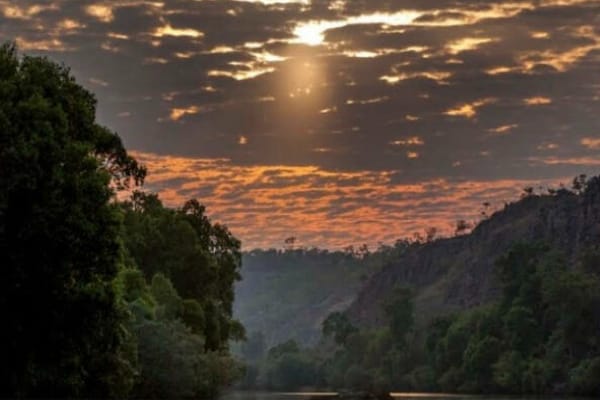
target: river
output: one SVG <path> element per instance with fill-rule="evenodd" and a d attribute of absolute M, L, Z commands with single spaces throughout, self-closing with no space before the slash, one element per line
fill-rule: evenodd
<path fill-rule="evenodd" d="M 234 391 L 225 393 L 221 396 L 220 400 L 333 400 L 338 398 L 338 393 L 334 392 L 266 392 L 244 391 Z M 467 395 L 443 393 L 394 393 L 390 396 L 395 400 L 467 400 L 533 400 L 582 400 L 582 398 L 563 397 L 555 396 L 529 397 L 490 395 Z"/>

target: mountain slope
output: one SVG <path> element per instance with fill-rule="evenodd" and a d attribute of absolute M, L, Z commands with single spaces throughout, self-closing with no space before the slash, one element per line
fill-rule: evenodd
<path fill-rule="evenodd" d="M 498 295 L 494 271 L 494 262 L 516 242 L 543 241 L 562 251 L 573 264 L 587 247 L 600 245 L 600 178 L 590 179 L 586 192 L 579 195 L 561 189 L 554 195 L 530 196 L 507 206 L 479 225 L 468 235 L 445 239 L 412 248 L 370 278 L 348 310 L 351 319 L 363 326 L 376 326 L 382 323 L 381 305 L 394 287 L 403 285 L 415 287 L 417 320 L 422 323 L 434 316 L 460 309 L 464 309 L 485 303 Z"/>

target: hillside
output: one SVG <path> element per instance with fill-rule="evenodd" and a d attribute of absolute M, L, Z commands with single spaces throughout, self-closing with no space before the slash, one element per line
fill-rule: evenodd
<path fill-rule="evenodd" d="M 331 252 L 314 249 L 310 250 L 298 249 L 285 251 L 269 250 L 257 250 L 243 254 L 242 280 L 236 284 L 236 299 L 234 307 L 234 316 L 244 324 L 248 333 L 263 332 L 267 346 L 271 346 L 293 338 L 303 345 L 314 345 L 320 337 L 321 323 L 329 313 L 346 309 L 353 301 L 364 280 L 381 266 L 385 257 L 390 257 L 391 249 L 365 255 L 359 255 L 349 252 Z"/>
<path fill-rule="evenodd" d="M 241 352 L 248 362 L 248 371 L 240 386 L 251 389 L 294 390 L 304 387 L 331 389 L 360 389 L 378 392 L 401 391 L 464 393 L 551 394 L 600 394 L 600 346 L 597 342 L 600 313 L 600 178 L 594 178 L 574 192 L 562 189 L 542 196 L 531 193 L 483 221 L 470 234 L 428 241 L 398 241 L 394 247 L 360 255 L 313 250 L 255 252 L 244 255 L 245 280 L 237 289 L 236 315 L 249 327 L 251 338 Z M 325 338 L 319 342 L 321 323 Z M 264 333 L 264 341 L 252 331 Z"/>
<path fill-rule="evenodd" d="M 346 310 L 351 319 L 359 326 L 378 326 L 383 323 L 382 304 L 389 296 L 394 286 L 405 285 L 415 288 L 416 323 L 425 323 L 435 316 L 484 304 L 498 295 L 494 271 L 494 262 L 517 242 L 542 241 L 564 252 L 573 264 L 584 249 L 600 242 L 600 181 L 596 178 L 590 180 L 587 190 L 579 195 L 566 190 L 560 190 L 551 195 L 532 195 L 510 204 L 483 221 L 469 234 L 417 245 L 406 242 L 360 256 L 346 252 L 330 252 L 322 250 L 257 250 L 243 254 L 242 281 L 236 284 L 235 317 L 243 323 L 249 333 L 263 332 L 267 346 L 272 346 L 293 338 L 303 345 L 313 345 L 319 341 L 322 321 L 332 312 Z"/>
<path fill-rule="evenodd" d="M 551 195 L 532 195 L 510 204 L 481 223 L 468 235 L 439 240 L 412 248 L 372 276 L 360 291 L 356 299 L 349 308 L 348 315 L 360 326 L 379 326 L 383 323 L 382 304 L 396 286 L 407 285 L 416 289 L 415 301 L 417 321 L 422 323 L 436 315 L 473 307 L 485 303 L 499 295 L 498 287 L 494 272 L 495 261 L 517 242 L 545 242 L 566 255 L 572 266 L 577 262 L 583 251 L 600 243 L 600 178 L 593 178 L 588 183 L 587 190 L 579 195 L 562 189 Z"/>

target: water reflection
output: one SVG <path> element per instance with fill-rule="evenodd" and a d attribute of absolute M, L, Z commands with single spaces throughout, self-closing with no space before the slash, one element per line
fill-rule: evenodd
<path fill-rule="evenodd" d="M 337 392 L 265 392 L 243 391 L 239 391 L 237 392 L 230 392 L 223 395 L 220 400 L 330 400 L 339 396 Z"/>
<path fill-rule="evenodd" d="M 341 396 L 336 392 L 263 392 L 241 391 L 224 393 L 219 400 L 327 400 L 355 398 L 351 395 L 346 394 Z M 538 397 L 498 396 L 468 395 L 445 393 L 420 393 L 398 392 L 393 392 L 389 394 L 393 400 L 422 400 L 426 399 L 437 400 L 442 400 L 446 399 L 457 400 L 461 399 L 470 400 L 572 400 L 576 399 L 565 397 L 552 397 L 554 396 Z M 584 400 L 581 397 L 576 400 Z"/>

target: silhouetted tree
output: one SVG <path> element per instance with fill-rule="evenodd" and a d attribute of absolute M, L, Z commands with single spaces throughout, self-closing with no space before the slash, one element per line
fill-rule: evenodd
<path fill-rule="evenodd" d="M 120 216 L 114 202 L 115 189 L 143 182 L 146 170 L 128 155 L 118 136 L 95 122 L 96 101 L 93 95 L 77 84 L 68 69 L 43 58 L 25 56 L 20 59 L 13 44 L 0 46 L 0 252 L 3 256 L 0 281 L 0 307 L 3 311 L 0 347 L 3 369 L 0 373 L 0 397 L 7 397 L 123 397 L 134 382 L 132 366 L 122 353 L 124 316 L 119 307 L 112 283 L 117 274 L 120 257 Z"/>
<path fill-rule="evenodd" d="M 575 177 L 572 182 L 572 187 L 573 191 L 577 194 L 582 194 L 586 189 L 588 183 L 587 180 L 587 175 L 583 174 L 580 175 Z"/>
<path fill-rule="evenodd" d="M 430 227 L 425 230 L 425 241 L 427 242 L 431 242 L 435 240 L 437 236 L 438 230 L 436 227 Z"/>
<path fill-rule="evenodd" d="M 468 221 L 464 220 L 457 220 L 455 226 L 455 235 L 457 236 L 468 232 L 472 227 L 472 226 Z"/>

